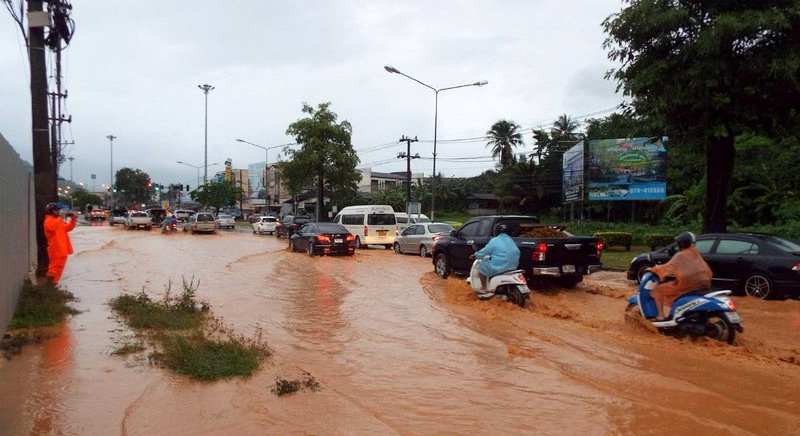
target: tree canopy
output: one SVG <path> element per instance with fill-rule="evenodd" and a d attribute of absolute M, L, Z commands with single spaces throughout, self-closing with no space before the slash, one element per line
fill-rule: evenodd
<path fill-rule="evenodd" d="M 331 102 L 320 103 L 316 109 L 306 103 L 303 104 L 302 112 L 309 115 L 290 124 L 286 132 L 295 138 L 295 142 L 301 146 L 300 150 L 286 149 L 289 160 L 281 165 L 282 176 L 286 179 L 291 191 L 295 193 L 302 186 L 315 186 L 318 201 L 316 219 L 321 220 L 325 210 L 324 199 L 327 192 L 334 203 L 345 202 L 355 196 L 361 175 L 355 168 L 360 161 L 351 143 L 352 127 L 348 121 L 337 122 L 337 114 L 330 110 Z"/>
<path fill-rule="evenodd" d="M 499 158 L 498 167 L 502 169 L 510 166 L 515 163 L 515 159 L 514 148 L 523 145 L 522 135 L 520 132 L 520 126 L 508 120 L 500 120 L 493 124 L 489 131 L 486 132 L 487 138 L 487 146 L 491 147 L 493 158 Z"/>
<path fill-rule="evenodd" d="M 190 192 L 190 196 L 193 200 L 198 202 L 205 206 L 210 206 L 218 210 L 225 206 L 233 206 L 237 202 L 242 200 L 245 195 L 244 190 L 240 187 L 228 182 L 220 181 L 222 182 L 211 182 L 201 186 L 197 189 Z"/>
<path fill-rule="evenodd" d="M 627 1 L 629 6 L 604 21 L 603 26 L 608 36 L 604 45 L 609 51 L 609 58 L 621 63 L 621 67 L 609 73 L 626 95 L 632 97 L 635 111 L 664 126 L 663 134 L 694 138 L 693 143 L 704 145 L 706 155 L 706 196 L 703 231 L 725 231 L 727 224 L 726 208 L 735 159 L 735 137 L 747 132 L 768 133 L 797 127 L 799 116 L 796 102 L 800 100 L 800 82 L 797 75 L 800 56 L 798 37 L 800 30 L 800 11 L 795 2 L 782 0 L 764 0 L 756 2 L 706 1 Z"/>
<path fill-rule="evenodd" d="M 148 203 L 152 197 L 152 189 L 149 185 L 151 182 L 150 176 L 142 170 L 125 167 L 118 170 L 116 173 L 114 188 L 115 189 L 114 196 L 118 202 L 129 206 L 133 204 Z"/>

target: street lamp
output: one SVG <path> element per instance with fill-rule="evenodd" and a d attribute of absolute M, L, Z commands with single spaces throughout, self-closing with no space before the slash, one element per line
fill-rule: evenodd
<path fill-rule="evenodd" d="M 204 168 L 204 166 L 199 166 L 191 164 L 182 161 L 178 161 L 175 163 L 186 165 L 195 168 L 197 171 L 197 185 L 199 189 L 199 185 L 200 187 L 199 180 L 200 180 L 199 171 L 200 168 Z M 206 170 L 208 166 L 219 165 L 218 163 L 212 163 L 205 166 Z"/>
<path fill-rule="evenodd" d="M 112 135 L 107 135 L 106 138 L 109 139 L 110 145 L 110 183 L 113 187 L 114 184 L 113 169 L 113 140 L 117 138 L 116 136 Z"/>
<path fill-rule="evenodd" d="M 290 143 L 272 146 L 267 147 L 260 145 L 241 139 L 236 139 L 237 142 L 245 143 L 265 150 L 265 162 L 264 177 L 263 181 L 265 190 L 265 200 L 268 212 L 269 208 L 269 185 L 267 176 L 268 172 L 268 150 L 271 149 L 289 146 L 290 145 L 295 145 L 295 143 Z"/>
<path fill-rule="evenodd" d="M 207 124 L 208 116 L 207 118 L 208 109 L 208 95 L 209 91 L 214 90 L 214 86 L 205 84 L 197 86 L 205 93 L 205 122 L 204 135 L 205 139 L 204 156 L 204 184 L 208 183 L 207 182 L 207 169 L 208 165 L 207 158 L 207 148 L 208 143 L 207 128 L 208 122 Z"/>
<path fill-rule="evenodd" d="M 403 73 L 394 67 L 388 65 L 383 67 L 387 72 L 399 74 L 416 82 L 434 91 L 435 93 L 435 114 L 434 137 L 433 162 L 432 194 L 431 199 L 431 220 L 435 221 L 435 205 L 436 183 L 436 167 L 437 145 L 438 115 L 438 93 L 442 91 L 473 86 L 482 86 L 489 83 L 486 81 L 482 81 L 461 85 L 441 88 L 437 89 L 415 78 Z"/>

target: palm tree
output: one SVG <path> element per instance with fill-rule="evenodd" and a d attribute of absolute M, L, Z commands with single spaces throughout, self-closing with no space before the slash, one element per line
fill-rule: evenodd
<path fill-rule="evenodd" d="M 573 140 L 578 139 L 578 135 L 575 134 L 575 131 L 578 127 L 578 123 L 572 120 L 568 115 L 564 114 L 559 116 L 557 120 L 555 121 L 551 130 L 551 135 L 554 140 Z"/>
<path fill-rule="evenodd" d="M 501 169 L 507 168 L 515 162 L 515 156 L 513 148 L 523 144 L 522 135 L 519 131 L 520 126 L 512 122 L 505 120 L 498 120 L 486 134 L 488 139 L 487 146 L 492 146 L 492 157 L 499 157 L 499 165 Z"/>

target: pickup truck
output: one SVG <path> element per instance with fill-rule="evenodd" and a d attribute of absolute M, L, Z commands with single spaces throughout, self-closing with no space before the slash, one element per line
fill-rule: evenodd
<path fill-rule="evenodd" d="M 470 219 L 460 229 L 451 231 L 449 235 L 440 237 L 435 240 L 432 253 L 434 270 L 440 277 L 445 278 L 452 272 L 460 274 L 468 274 L 472 264 L 471 255 L 486 245 L 493 236 L 496 225 L 502 223 L 507 225 L 513 238 L 520 250 L 520 259 L 518 269 L 524 270 L 529 283 L 539 279 L 555 279 L 566 287 L 574 287 L 584 276 L 601 268 L 600 258 L 604 244 L 595 237 L 578 237 L 564 231 L 564 226 L 540 224 L 537 218 L 532 216 L 483 216 Z"/>
<path fill-rule="evenodd" d="M 127 216 L 125 225 L 128 230 L 133 229 L 144 228 L 148 230 L 152 229 L 152 222 L 149 215 L 143 211 L 130 211 Z"/>

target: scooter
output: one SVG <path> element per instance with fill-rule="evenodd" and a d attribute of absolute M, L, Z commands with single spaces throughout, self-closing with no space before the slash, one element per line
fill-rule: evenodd
<path fill-rule="evenodd" d="M 482 260 L 476 258 L 472 265 L 469 277 L 466 280 L 476 293 L 477 297 L 482 300 L 490 299 L 495 296 L 518 305 L 524 308 L 530 295 L 530 291 L 527 285 L 523 270 L 518 270 L 508 271 L 492 276 L 487 279 L 487 289 L 481 292 L 481 282 L 479 272 L 479 268 Z"/>
<path fill-rule="evenodd" d="M 168 220 L 164 220 L 161 225 L 161 227 L 162 233 L 166 233 L 177 232 L 178 230 L 177 225 L 177 221 L 173 220 L 172 221 Z"/>
<path fill-rule="evenodd" d="M 638 312 L 646 320 L 664 334 L 681 338 L 689 335 L 693 337 L 707 337 L 731 344 L 734 340 L 736 332 L 743 333 L 742 321 L 734 302 L 727 297 L 731 292 L 730 290 L 710 291 L 696 291 L 685 294 L 679 297 L 673 302 L 668 319 L 661 321 L 656 321 L 657 313 L 656 303 L 652 296 L 651 292 L 659 282 L 659 277 L 650 271 L 643 276 L 638 289 L 638 294 L 630 297 L 625 316 L 631 316 Z"/>

